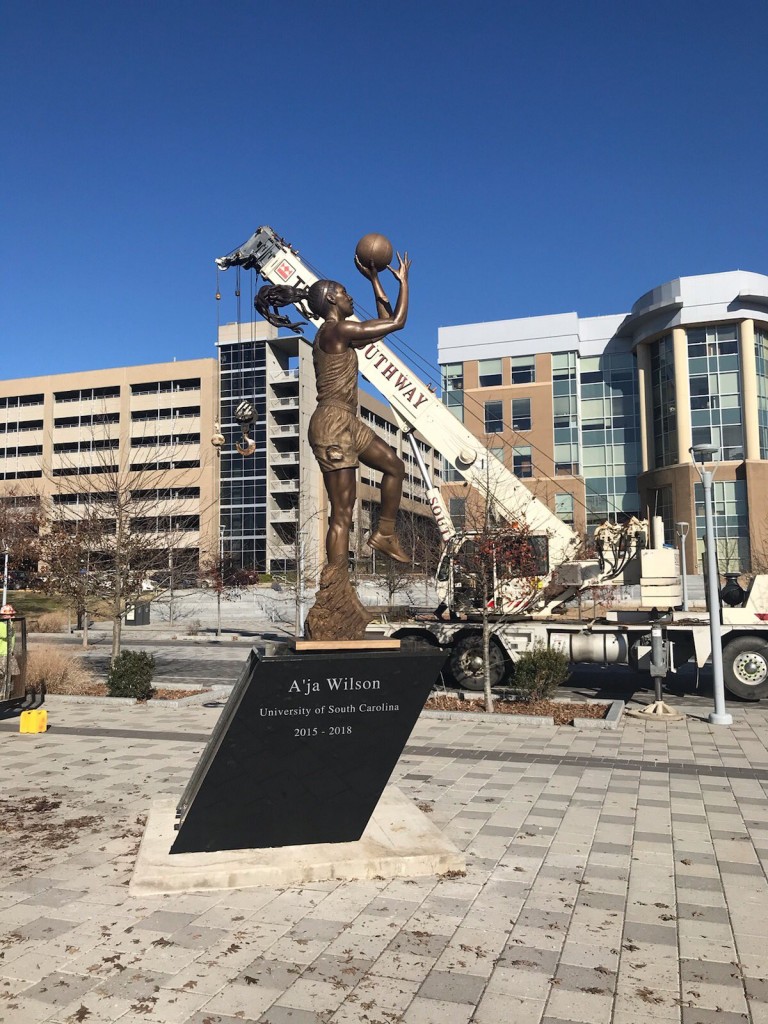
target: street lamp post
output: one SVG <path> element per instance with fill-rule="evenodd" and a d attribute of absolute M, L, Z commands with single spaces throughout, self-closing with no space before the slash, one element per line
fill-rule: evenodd
<path fill-rule="evenodd" d="M 719 591 L 719 573 L 716 551 L 713 508 L 713 488 L 714 470 L 706 470 L 705 463 L 717 453 L 718 449 L 710 445 L 701 444 L 691 447 L 689 451 L 702 482 L 704 495 L 706 560 L 707 568 L 707 605 L 709 616 L 713 678 L 714 711 L 709 714 L 708 720 L 711 724 L 722 725 L 731 725 L 733 721 L 732 715 L 726 711 L 725 705 Z"/>
<path fill-rule="evenodd" d="M 685 545 L 689 530 L 689 524 L 686 522 L 676 522 L 675 527 L 680 543 L 681 565 L 682 595 L 682 611 L 688 611 L 688 589 L 687 580 L 686 549 Z"/>
<path fill-rule="evenodd" d="M 10 547 L 7 541 L 3 539 L 2 544 L 4 558 L 3 579 L 2 606 L 7 605 L 8 576 L 8 570 Z"/>
<path fill-rule="evenodd" d="M 224 548 L 225 526 L 221 523 L 220 528 L 219 561 L 219 566 L 217 592 L 217 636 L 221 637 L 221 598 L 224 582 Z"/>

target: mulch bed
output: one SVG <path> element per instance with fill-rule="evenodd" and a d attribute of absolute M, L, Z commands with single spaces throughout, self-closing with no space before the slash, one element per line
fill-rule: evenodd
<path fill-rule="evenodd" d="M 48 694 L 53 695 L 104 697 L 110 696 L 104 683 L 86 683 L 82 682 L 70 686 L 58 687 L 54 690 L 49 689 Z M 155 689 L 152 700 L 176 700 L 198 694 L 210 692 L 208 690 L 192 689 L 168 689 L 160 687 Z"/>
<path fill-rule="evenodd" d="M 605 719 L 610 707 L 610 704 L 568 702 L 548 700 L 542 700 L 526 702 L 496 699 L 494 703 L 494 714 L 543 716 L 549 718 L 553 718 L 556 725 L 572 724 L 575 718 Z M 425 710 L 453 711 L 486 714 L 483 699 L 463 699 L 457 696 L 439 695 L 429 699 L 425 705 Z"/>

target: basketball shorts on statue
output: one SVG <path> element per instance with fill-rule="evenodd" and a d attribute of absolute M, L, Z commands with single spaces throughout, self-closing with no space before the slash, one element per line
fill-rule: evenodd
<path fill-rule="evenodd" d="M 319 405 L 311 417 L 308 434 L 310 444 L 322 472 L 326 472 L 346 468 L 355 468 L 359 463 L 359 454 L 365 450 L 375 438 L 373 430 L 359 419 L 357 415 L 345 406 L 337 405 Z"/>

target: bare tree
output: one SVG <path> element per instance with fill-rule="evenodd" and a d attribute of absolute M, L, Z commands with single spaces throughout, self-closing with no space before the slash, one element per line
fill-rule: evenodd
<path fill-rule="evenodd" d="M 294 623 L 296 636 L 302 636 L 309 604 L 316 589 L 325 560 L 325 551 L 322 545 L 312 542 L 312 536 L 318 534 L 320 523 L 326 512 L 320 509 L 312 509 L 301 503 L 296 503 L 297 515 L 296 521 L 283 524 L 282 530 L 278 528 L 286 544 L 291 546 L 292 557 L 284 570 L 275 574 L 280 586 L 291 595 L 294 607 Z"/>
<path fill-rule="evenodd" d="M 376 560 L 376 571 L 374 575 L 375 580 L 386 590 L 388 606 L 392 606 L 397 595 L 402 593 L 409 597 L 416 579 L 409 566 L 394 562 L 391 558 L 381 557 Z"/>
<path fill-rule="evenodd" d="M 154 573 L 168 573 L 169 562 L 185 534 L 200 532 L 200 511 L 190 512 L 191 501 L 183 495 L 189 488 L 169 487 L 169 471 L 190 465 L 185 450 L 191 442 L 182 436 L 166 438 L 134 437 L 129 451 L 118 451 L 118 439 L 93 434 L 86 465 L 62 458 L 54 469 L 52 479 L 56 489 L 49 511 L 50 528 L 43 546 L 43 558 L 58 567 L 52 582 L 63 593 L 79 592 L 74 577 L 81 574 L 84 544 L 87 557 L 86 581 L 88 600 L 106 606 L 112 625 L 112 661 L 120 653 L 123 617 L 128 607 L 137 603 Z M 62 558 L 60 539 L 65 534 L 81 538 L 75 545 L 77 558 Z"/>
<path fill-rule="evenodd" d="M 442 542 L 439 530 L 431 514 L 423 515 L 411 509 L 401 509 L 398 518 L 398 535 L 404 548 L 408 551 L 411 557 L 412 572 L 420 575 L 423 581 L 426 599 L 429 587 L 433 583 L 442 550 Z"/>
<path fill-rule="evenodd" d="M 7 555 L 9 564 L 13 569 L 12 577 L 24 582 L 36 574 L 39 551 L 39 538 L 42 512 L 40 495 L 33 493 L 24 493 L 16 486 L 11 486 L 0 497 L 0 554 Z"/>
<path fill-rule="evenodd" d="M 94 598 L 93 588 L 89 586 L 91 579 L 91 570 L 96 569 L 102 526 L 93 516 L 86 513 L 79 519 L 51 518 L 47 523 L 41 537 L 40 552 L 46 570 L 44 590 L 65 598 L 77 615 L 77 627 L 82 629 L 82 646 L 88 647 L 89 612 Z"/>

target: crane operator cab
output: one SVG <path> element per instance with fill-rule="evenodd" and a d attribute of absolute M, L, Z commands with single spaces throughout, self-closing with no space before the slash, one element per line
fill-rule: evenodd
<path fill-rule="evenodd" d="M 7 604 L 0 607 L 0 713 L 19 707 L 24 703 L 28 695 L 26 683 L 27 655 L 26 617 L 17 615 L 12 605 Z M 29 691 L 29 695 L 34 699 L 35 691 Z"/>

